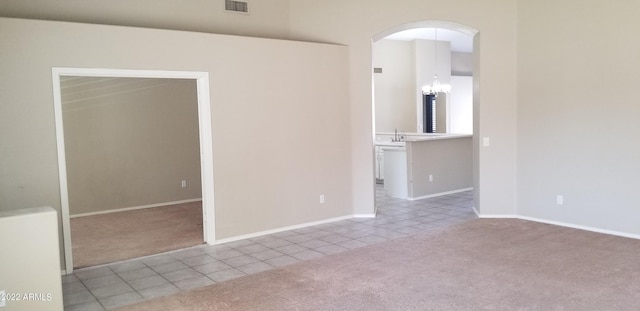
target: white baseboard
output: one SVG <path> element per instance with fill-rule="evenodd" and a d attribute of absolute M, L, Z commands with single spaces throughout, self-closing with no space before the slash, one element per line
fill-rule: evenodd
<path fill-rule="evenodd" d="M 488 219 L 518 219 L 520 218 L 516 215 L 510 214 L 479 214 L 476 212 L 479 218 Z"/>
<path fill-rule="evenodd" d="M 355 214 L 354 213 L 353 218 L 376 218 L 376 214 L 375 213 L 373 214 Z"/>
<path fill-rule="evenodd" d="M 124 208 L 107 210 L 94 212 L 77 214 L 73 215 L 70 215 L 70 218 L 73 218 L 89 216 L 119 212 L 135 210 L 150 208 L 157 207 L 161 207 L 179 204 L 190 203 L 195 202 L 202 201 L 202 198 L 195 198 L 197 199 L 179 200 L 181 201 L 166 202 L 154 204 L 138 206 Z"/>
<path fill-rule="evenodd" d="M 474 206 L 474 210 L 479 218 L 486 219 L 517 219 L 531 221 L 541 223 L 576 229 L 599 233 L 623 237 L 629 238 L 636 239 L 640 240 L 640 235 L 611 230 L 604 229 L 593 227 L 574 224 L 556 221 L 533 217 L 517 215 L 507 214 L 479 214 Z"/>
<path fill-rule="evenodd" d="M 416 197 L 406 199 L 412 201 L 430 198 L 441 196 L 463 192 L 473 190 L 473 187 L 469 188 L 466 188 L 449 191 L 442 192 L 428 195 L 427 195 Z"/>
<path fill-rule="evenodd" d="M 275 233 L 303 228 L 332 222 L 354 218 L 354 215 L 347 215 L 349 216 L 344 216 L 327 219 L 324 220 L 311 222 L 274 229 L 262 231 L 244 235 L 227 238 L 217 240 L 213 243 L 214 245 L 232 242 L 245 239 L 258 237 Z"/>
<path fill-rule="evenodd" d="M 640 235 L 611 230 L 603 229 L 594 227 L 579 225 L 568 223 L 538 218 L 525 216 L 518 216 L 517 218 L 519 219 L 543 223 L 565 227 L 576 229 L 584 230 L 599 233 L 606 234 L 618 236 L 635 239 L 640 239 Z"/>

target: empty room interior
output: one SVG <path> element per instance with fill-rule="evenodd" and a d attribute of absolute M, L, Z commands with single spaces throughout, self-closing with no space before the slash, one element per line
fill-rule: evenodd
<path fill-rule="evenodd" d="M 640 42 L 633 37 L 640 27 L 638 2 L 491 0 L 487 1 L 247 0 L 214 0 L 190 2 L 135 0 L 126 2 L 5 0 L 0 3 L 0 207 L 0 233 L 5 242 L 0 257 L 0 310 L 15 310 L 630 310 L 636 308 L 640 283 L 640 200 L 634 195 L 640 170 L 640 111 L 636 91 L 640 75 Z"/>
<path fill-rule="evenodd" d="M 75 268 L 89 267 L 203 244 L 202 212 L 196 80 L 128 78 L 114 77 L 85 77 L 63 76 L 60 84 L 69 206 L 70 227 Z"/>

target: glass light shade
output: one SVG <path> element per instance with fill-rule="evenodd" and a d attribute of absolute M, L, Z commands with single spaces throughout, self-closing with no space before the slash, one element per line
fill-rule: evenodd
<path fill-rule="evenodd" d="M 430 95 L 436 95 L 440 93 L 449 93 L 452 87 L 448 84 L 441 84 L 438 79 L 437 75 L 436 75 L 432 84 L 433 85 L 426 85 L 422 87 L 422 90 L 423 94 Z"/>

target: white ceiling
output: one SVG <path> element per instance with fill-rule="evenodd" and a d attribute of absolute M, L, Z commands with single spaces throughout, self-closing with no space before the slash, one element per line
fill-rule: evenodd
<path fill-rule="evenodd" d="M 473 37 L 463 33 L 447 29 L 437 28 L 437 41 L 451 41 L 451 51 L 460 52 L 473 52 Z M 395 33 L 386 37 L 385 39 L 395 40 L 410 41 L 416 39 L 422 39 L 435 40 L 435 28 L 416 28 Z"/>

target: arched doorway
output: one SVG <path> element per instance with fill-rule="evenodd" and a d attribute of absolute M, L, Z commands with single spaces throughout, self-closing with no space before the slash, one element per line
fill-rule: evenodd
<path fill-rule="evenodd" d="M 376 85 L 376 80 L 386 73 L 385 68 L 376 68 L 376 46 L 399 34 L 414 33 L 421 29 L 423 33 L 433 33 L 437 29 L 440 33 L 441 38 L 425 37 L 417 39 L 430 40 L 428 44 L 432 47 L 434 51 L 447 61 L 449 72 L 443 73 L 448 84 L 451 80 L 451 54 L 453 43 L 447 48 L 449 55 L 441 53 L 440 43 L 445 40 L 450 41 L 453 33 L 466 38 L 470 49 L 465 51 L 464 59 L 468 62 L 469 71 L 468 78 L 465 77 L 465 94 L 469 95 L 468 104 L 465 108 L 465 122 L 469 123 L 463 131 L 469 134 L 477 133 L 479 121 L 478 107 L 479 103 L 478 88 L 478 81 L 470 76 L 477 76 L 477 55 L 479 48 L 479 32 L 474 28 L 460 24 L 444 21 L 421 21 L 395 26 L 372 37 L 372 55 L 373 69 L 372 84 L 373 94 L 372 106 L 373 132 L 375 151 L 375 163 L 376 189 L 379 190 L 384 174 L 384 157 L 379 139 L 396 141 L 408 137 L 419 137 L 419 133 L 427 133 L 421 126 L 424 122 L 425 114 L 420 86 L 425 83 L 425 75 L 416 78 L 417 57 L 416 46 L 424 43 L 414 43 L 412 49 L 414 77 L 412 82 L 405 82 L 404 86 L 394 85 L 393 90 L 403 89 L 400 101 L 407 102 L 409 107 L 385 106 L 376 102 L 382 93 L 380 85 Z M 462 189 L 451 189 L 452 192 L 473 189 L 474 202 L 478 202 L 478 145 L 476 136 L 471 136 L 469 146 L 470 160 L 467 179 L 469 186 Z M 451 101 L 444 100 L 442 106 L 446 106 L 446 117 L 442 122 L 446 121 L 446 133 L 460 133 L 459 126 L 452 130 L 451 114 L 459 113 L 449 106 Z M 411 170 L 399 178 L 406 178 L 410 185 L 414 177 L 421 183 L 424 176 L 411 176 Z M 394 117 L 384 122 L 380 121 L 385 109 L 392 112 Z M 429 196 L 418 193 L 411 195 L 411 190 L 399 189 L 409 193 L 408 199 L 424 198 Z M 399 99 L 394 95 L 386 94 L 385 101 L 393 101 L 395 106 Z M 442 67 L 436 61 L 429 70 L 438 72 Z M 436 194 L 428 193 L 431 195 L 446 194 L 450 191 L 442 191 Z M 428 175 L 428 182 L 433 182 L 434 176 Z M 408 41 L 413 39 L 408 37 L 400 40 Z M 433 74 L 429 73 L 429 79 L 433 80 Z M 397 147 L 393 144 L 388 146 L 381 144 L 386 147 Z M 405 126 L 394 126 L 403 122 Z"/>

